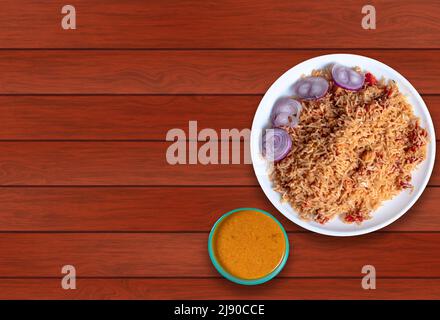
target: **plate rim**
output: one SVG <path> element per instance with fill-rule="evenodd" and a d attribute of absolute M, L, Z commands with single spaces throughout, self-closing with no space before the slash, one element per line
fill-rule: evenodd
<path fill-rule="evenodd" d="M 430 112 L 425 102 L 415 87 L 401 74 L 393 68 L 382 62 L 372 58 L 356 54 L 342 53 L 322 55 L 310 58 L 299 63 L 290 68 L 277 78 L 266 91 L 259 103 L 254 115 L 251 128 L 250 145 L 250 150 L 253 170 L 258 182 L 266 197 L 277 210 L 290 221 L 303 228 L 316 233 L 331 236 L 343 237 L 356 236 L 370 233 L 383 228 L 391 224 L 407 213 L 412 206 L 417 202 L 422 194 L 425 190 L 432 174 L 435 162 L 436 152 L 436 140 L 435 129 Z M 255 164 L 255 158 L 259 150 L 255 150 L 253 141 L 258 138 L 259 133 L 254 128 L 256 125 L 256 116 L 267 94 L 282 81 L 292 69 L 299 68 L 303 65 L 312 63 L 316 60 L 329 60 L 325 63 L 331 63 L 337 58 L 343 58 L 345 57 L 365 59 L 383 68 L 396 74 L 399 82 L 403 84 L 409 88 L 412 96 L 420 102 L 422 108 L 427 115 L 427 125 L 429 130 L 434 135 L 430 142 L 432 146 L 431 147 L 426 160 L 433 159 L 428 168 L 427 173 L 424 177 L 419 189 L 412 199 L 404 207 L 399 213 L 379 224 L 366 228 L 350 231 L 336 231 L 323 229 L 315 226 L 306 221 L 302 220 L 298 217 L 293 217 L 289 214 L 284 213 L 280 201 L 272 201 L 272 200 L 262 182 L 263 176 L 258 174 Z M 297 216 L 296 209 L 292 209 Z"/>

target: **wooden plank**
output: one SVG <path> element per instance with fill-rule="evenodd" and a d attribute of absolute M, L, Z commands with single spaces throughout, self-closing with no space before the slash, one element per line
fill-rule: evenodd
<path fill-rule="evenodd" d="M 361 286 L 361 279 L 305 279 L 277 278 L 268 283 L 255 287 L 239 286 L 219 278 L 217 279 L 77 279 L 77 290 L 62 290 L 59 279 L 0 279 L 0 299 L 131 299 L 184 299 L 188 300 L 197 299 L 293 299 L 335 299 L 339 300 L 348 299 L 440 299 L 440 279 L 378 279 L 376 290 L 363 290 Z"/>
<path fill-rule="evenodd" d="M 284 72 L 304 60 L 324 54 L 341 52 L 333 50 L 267 50 L 262 51 L 250 50 L 241 51 L 207 50 L 196 51 L 192 50 L 166 51 L 159 50 L 147 51 L 123 51 L 119 50 L 105 51 L 88 50 L 84 51 L 54 50 L 50 51 L 40 50 L 21 51 L 8 50 L 0 52 L 0 69 L 2 73 L 0 80 L 0 94 L 171 94 L 262 94 Z M 439 50 L 422 51 L 418 50 L 350 50 L 349 52 L 370 56 L 390 65 L 408 78 L 422 94 L 440 94 L 440 75 L 435 72 L 427 72 L 427 68 L 434 70 L 440 69 Z"/>
<path fill-rule="evenodd" d="M 208 257 L 207 246 L 208 233 L 87 233 L 83 234 L 47 233 L 24 234 L 16 233 L 2 233 L 0 237 L 0 242 L 7 244 L 0 247 L 0 275 L 4 277 L 59 277 L 62 266 L 68 264 L 75 265 L 78 277 L 209 277 L 218 276 Z M 300 277 L 317 277 L 362 276 L 361 270 L 364 265 L 375 265 L 378 277 L 440 277 L 440 233 L 376 233 L 350 239 L 330 237 L 309 233 L 289 233 L 292 248 L 290 258 L 285 268 L 280 275 Z"/>
<path fill-rule="evenodd" d="M 37 3 L 27 0 L 1 1 L 0 24 L 0 47 L 13 48 L 98 48 L 110 48 L 114 47 L 129 48 L 281 48 L 348 48 L 352 47 L 389 48 L 437 48 L 440 41 L 440 8 L 438 2 L 433 0 L 417 1 L 374 1 L 378 21 L 376 30 L 362 30 L 361 25 L 361 9 L 366 3 L 360 0 L 348 1 L 317 2 L 302 0 L 292 2 L 288 0 L 278 1 L 268 4 L 263 0 L 252 1 L 248 0 L 212 2 L 184 1 L 149 2 L 134 0 L 129 0 L 122 3 L 117 1 L 79 0 L 74 2 L 77 12 L 77 29 L 65 31 L 60 27 L 62 3 L 54 1 L 41 1 Z"/>
<path fill-rule="evenodd" d="M 158 232 L 175 231 L 209 231 L 216 220 L 222 214 L 239 207 L 254 207 L 263 209 L 275 215 L 282 223 L 288 231 L 297 231 L 304 230 L 288 220 L 273 207 L 259 187 L 205 187 L 183 188 L 165 187 L 119 188 L 65 188 L 14 188 L 2 187 L 0 191 L 0 231 L 90 231 L 153 231 Z M 440 188 L 427 188 L 415 206 L 403 217 L 384 230 L 389 231 L 440 231 Z"/>
<path fill-rule="evenodd" d="M 199 129 L 208 128 L 215 129 L 220 135 L 220 129 L 245 128 L 250 128 L 255 111 L 262 97 L 258 96 L 226 96 L 219 95 L 215 96 L 0 96 L 0 118 L 2 122 L 0 129 L 0 139 L 23 140 L 47 139 L 51 140 L 82 139 L 117 140 L 122 139 L 145 139 L 164 140 L 168 131 L 173 128 L 182 128 L 187 130 L 189 121 L 193 120 L 197 121 Z M 433 102 L 439 105 L 440 114 L 440 97 Z"/>
<path fill-rule="evenodd" d="M 190 120 L 197 120 L 199 129 L 211 128 L 220 133 L 220 129 L 236 129 L 250 128 L 255 111 L 262 96 L 250 96 L 218 95 L 216 96 L 0 96 L 0 118 L 2 122 L 0 129 L 0 140 L 65 140 L 70 139 L 89 140 L 120 140 L 141 139 L 164 140 L 168 131 L 173 128 L 187 128 Z M 430 110 L 435 126 L 440 128 L 440 96 L 433 96 L 427 95 L 424 99 Z"/>
<path fill-rule="evenodd" d="M 256 185 L 256 180 L 250 165 L 240 164 L 232 165 L 189 165 L 172 165 L 167 162 L 166 153 L 172 142 L 36 142 L 1 142 L 0 147 L 0 184 L 5 185 L 213 185 L 227 185 L 231 184 L 244 185 Z"/>
<path fill-rule="evenodd" d="M 243 163 L 244 149 L 240 150 L 241 164 L 186 164 L 172 165 L 167 162 L 166 153 L 172 142 L 91 142 L 74 141 L 66 142 L 4 142 L 0 142 L 0 185 L 7 186 L 28 186 L 73 185 L 77 186 L 98 185 L 141 185 L 145 186 L 168 185 L 190 185 L 207 186 L 232 185 L 241 186 L 258 185 L 251 165 Z M 429 185 L 440 185 L 440 165 L 436 164 Z M 239 151 L 231 142 L 230 147 L 237 151 L 230 151 L 230 155 Z"/>

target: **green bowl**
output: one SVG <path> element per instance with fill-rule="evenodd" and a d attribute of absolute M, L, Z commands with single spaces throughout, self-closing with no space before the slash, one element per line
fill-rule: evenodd
<path fill-rule="evenodd" d="M 225 278 L 229 280 L 238 284 L 245 285 L 256 285 L 264 283 L 272 279 L 282 270 L 285 265 L 288 258 L 289 252 L 289 243 L 288 239 L 287 234 L 280 222 L 277 219 L 267 212 L 260 209 L 252 208 L 239 208 L 228 212 L 221 216 L 216 222 L 213 226 L 210 232 L 208 242 L 208 250 L 210 258 L 214 266 L 221 275 Z M 242 279 L 234 276 L 227 272 L 220 264 L 217 260 L 214 253 L 213 243 L 213 239 L 216 229 L 221 222 L 228 216 L 241 211 L 256 211 L 264 214 L 274 220 L 280 227 L 284 235 L 285 239 L 285 252 L 282 260 L 278 266 L 270 273 L 262 278 L 252 279 Z"/>

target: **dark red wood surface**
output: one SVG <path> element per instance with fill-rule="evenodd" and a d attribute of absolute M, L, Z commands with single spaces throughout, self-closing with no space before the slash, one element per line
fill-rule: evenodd
<path fill-rule="evenodd" d="M 403 278 L 393 279 L 383 278 L 379 280 L 377 290 L 362 290 L 360 286 L 361 278 L 285 278 L 279 277 L 268 283 L 256 287 L 241 286 L 228 282 L 220 278 L 175 278 L 171 279 L 161 278 L 100 278 L 77 279 L 77 290 L 59 290 L 60 279 L 43 278 L 19 279 L 5 279 L 0 281 L 0 299 L 19 299 L 24 297 L 33 298 L 38 297 L 42 299 L 189 299 L 299 299 L 402 299 L 402 294 L 407 299 L 437 299 L 440 294 L 440 279 L 413 279 Z"/>
<path fill-rule="evenodd" d="M 0 261 L 0 273 L 24 277 L 47 277 L 58 275 L 63 265 L 72 264 L 76 266 L 78 276 L 93 277 L 219 277 L 206 254 L 207 246 L 208 232 L 193 232 L 101 233 L 84 233 L 70 234 L 54 232 L 56 233 L 12 234 L 0 234 L 1 243 L 10 243 L 14 245 L 0 247 L 0 256 L 9 258 Z M 322 236 L 308 232 L 288 233 L 291 246 L 291 258 L 280 275 L 290 277 L 358 277 L 364 264 L 374 265 L 382 277 L 425 277 L 436 278 L 440 277 L 440 260 L 432 258 L 440 251 L 440 234 L 419 232 L 403 233 L 381 232 L 351 239 L 348 246 L 346 238 Z M 405 254 L 398 253 L 405 247 Z"/>
<path fill-rule="evenodd" d="M 1 92 L 7 94 L 175 94 L 263 94 L 278 77 L 293 66 L 310 58 L 321 55 L 342 52 L 338 50 L 320 49 L 318 50 L 50 50 L 6 50 L 0 51 L 0 69 L 2 73 L 0 80 Z M 440 69 L 439 50 L 382 50 L 350 49 L 343 52 L 365 55 L 385 63 L 398 70 L 423 94 L 437 94 L 439 90 L 440 73 L 428 71 Z"/>
<path fill-rule="evenodd" d="M 416 205 L 398 221 L 378 232 L 354 238 L 334 238 L 311 233 L 293 224 L 276 211 L 260 189 L 250 165 L 168 165 L 165 152 L 171 143 L 165 140 L 168 129 L 181 128 L 187 132 L 188 121 L 197 120 L 199 129 L 250 128 L 254 113 L 263 94 L 275 79 L 297 63 L 322 54 L 343 52 L 366 55 L 386 63 L 404 75 L 423 96 L 437 129 L 440 123 L 440 6 L 438 1 L 374 1 L 378 17 L 377 30 L 363 30 L 360 25 L 363 1 L 230 1 L 210 2 L 188 1 L 76 1 L 78 30 L 63 31 L 60 26 L 62 5 L 57 1 L 0 1 L 0 193 L 0 299 L 198 299 L 440 299 L 440 167 L 436 165 L 428 187 Z M 221 279 L 210 263 L 207 251 L 208 231 L 220 215 L 236 207 L 257 207 L 273 213 L 287 229 L 293 249 L 287 265 L 278 278 L 261 286 L 243 287 Z M 367 264 L 375 265 L 378 277 L 376 290 L 362 290 L 360 269 Z M 61 286 L 61 267 L 72 263 L 77 269 L 77 290 L 63 290 Z"/>
<path fill-rule="evenodd" d="M 48 95 L 0 96 L 0 118 L 3 124 L 0 128 L 0 140 L 7 140 L 125 140 L 150 140 L 165 141 L 166 133 L 172 128 L 181 128 L 188 132 L 188 122 L 196 119 L 199 130 L 210 127 L 218 132 L 223 128 L 236 128 L 240 130 L 250 128 L 255 111 L 263 95 L 231 95 L 132 95 L 114 96 L 104 95 L 96 96 L 64 95 L 60 96 Z M 428 106 L 436 128 L 440 128 L 440 95 L 423 95 L 423 99 Z"/>
<path fill-rule="evenodd" d="M 34 1 L 30 0 L 11 1 L 1 0 L 0 27 L 2 31 L 0 46 L 4 48 L 157 48 L 293 48 L 339 48 L 439 48 L 440 36 L 440 28 L 438 17 L 440 6 L 437 0 L 376 0 L 369 2 L 360 0 L 340 1 L 298 1 L 282 0 L 270 2 L 262 0 L 249 1 L 245 0 L 210 1 L 202 2 L 196 0 L 174 1 L 154 1 L 132 0 L 120 1 L 76 0 L 74 4 L 78 14 L 78 29 L 74 32 L 65 33 L 60 27 L 61 7 L 65 4 L 51 0 Z M 367 4 L 374 4 L 378 15 L 377 29 L 371 32 L 366 32 L 361 29 L 361 8 Z"/>
<path fill-rule="evenodd" d="M 289 221 L 275 209 L 257 186 L 208 186 L 204 187 L 192 186 L 177 187 L 171 186 L 139 187 L 47 187 L 33 187 L 2 187 L 0 195 L 0 232 L 32 231 L 45 232 L 49 231 L 76 232 L 104 232 L 207 232 L 220 215 L 235 208 L 253 206 L 274 213 L 288 231 L 305 231 Z M 440 232 L 440 209 L 438 202 L 440 191 L 439 187 L 428 187 L 420 199 L 403 218 L 388 226 L 384 231 L 407 232 L 413 231 L 426 232 Z M 161 218 L 161 214 L 166 214 L 166 218 Z"/>

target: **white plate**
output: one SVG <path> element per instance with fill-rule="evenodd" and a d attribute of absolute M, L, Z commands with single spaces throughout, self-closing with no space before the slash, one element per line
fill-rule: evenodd
<path fill-rule="evenodd" d="M 423 100 L 414 87 L 400 74 L 390 67 L 376 60 L 362 56 L 350 54 L 331 54 L 310 59 L 299 64 L 289 70 L 273 83 L 260 102 L 253 121 L 251 135 L 251 154 L 254 170 L 260 185 L 266 195 L 275 207 L 290 220 L 304 228 L 322 234 L 334 236 L 351 236 L 365 234 L 383 228 L 401 217 L 419 198 L 426 186 L 432 172 L 435 158 L 435 150 L 436 144 L 434 128 L 430 114 Z M 412 105 L 415 115 L 421 119 L 421 126 L 428 131 L 430 141 L 427 150 L 427 159 L 420 164 L 412 174 L 412 182 L 415 191 L 403 191 L 392 199 L 384 202 L 380 208 L 373 213 L 373 218 L 360 224 L 345 224 L 340 219 L 336 218 L 323 225 L 318 223 L 301 220 L 295 210 L 287 202 L 282 204 L 280 194 L 274 191 L 267 173 L 268 164 L 261 155 L 260 141 L 263 130 L 269 127 L 269 117 L 275 101 L 281 97 L 292 95 L 292 86 L 303 74 L 309 75 L 313 69 L 319 69 L 334 62 L 351 67 L 357 66 L 374 74 L 378 79 L 382 77 L 396 81 L 400 91 L 407 96 L 408 100 Z"/>

